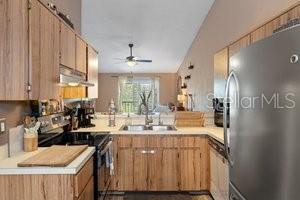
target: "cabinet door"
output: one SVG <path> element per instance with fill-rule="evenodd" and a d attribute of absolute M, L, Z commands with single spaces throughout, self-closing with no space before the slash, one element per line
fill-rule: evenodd
<path fill-rule="evenodd" d="M 266 30 L 266 26 L 263 26 L 259 28 L 258 29 L 251 33 L 251 44 L 256 42 L 267 37 Z"/>
<path fill-rule="evenodd" d="M 98 61 L 98 54 L 93 48 L 89 46 L 88 49 L 88 82 L 92 83 L 96 86 L 92 87 L 88 87 L 88 98 L 98 98 Z"/>
<path fill-rule="evenodd" d="M 76 38 L 76 70 L 80 72 L 85 73 L 87 72 L 87 46 L 85 42 L 80 38 L 77 35 Z"/>
<path fill-rule="evenodd" d="M 152 149 L 153 153 L 149 154 L 148 159 L 148 170 L 149 178 L 148 187 L 150 191 L 178 191 L 179 189 L 179 171 L 178 154 L 178 150 L 176 149 L 172 149 L 163 148 L 159 149 Z"/>
<path fill-rule="evenodd" d="M 30 93 L 30 99 L 55 99 L 59 98 L 59 84 L 58 86 L 59 78 L 59 20 L 46 8 L 42 4 L 35 0 L 33 0 L 29 18 L 30 20 L 30 43 L 31 49 L 30 53 L 31 81 L 32 89 Z"/>
<path fill-rule="evenodd" d="M 72 69 L 75 69 L 75 63 L 76 51 L 75 47 L 76 41 L 75 43 L 76 38 L 75 33 L 66 25 L 62 22 L 60 24 L 60 64 L 66 67 L 68 67 Z"/>
<path fill-rule="evenodd" d="M 123 191 L 129 191 L 133 189 L 133 176 L 134 170 L 133 149 L 118 149 L 117 156 L 117 183 L 116 183 L 118 190 Z"/>
<path fill-rule="evenodd" d="M 203 175 L 201 173 L 201 153 L 200 149 L 181 149 L 180 152 L 180 171 L 181 179 L 180 177 L 181 185 L 181 190 L 186 191 L 191 191 L 200 190 L 202 189 L 201 184 L 201 179 Z"/>
<path fill-rule="evenodd" d="M 246 36 L 233 44 L 229 46 L 229 58 L 240 51 L 241 49 L 246 47 L 250 45 L 250 35 L 248 35 Z"/>
<path fill-rule="evenodd" d="M 0 100 L 28 100 L 28 73 L 28 43 L 28 2 L 25 0 L 1 0 L 0 3 L 0 72 Z"/>
<path fill-rule="evenodd" d="M 147 188 L 148 184 L 147 179 L 148 177 L 147 164 L 147 158 L 148 156 L 146 148 L 141 148 L 143 149 L 138 148 L 136 149 L 134 149 L 134 187 L 133 187 L 135 191 L 147 191 L 148 187 Z"/>

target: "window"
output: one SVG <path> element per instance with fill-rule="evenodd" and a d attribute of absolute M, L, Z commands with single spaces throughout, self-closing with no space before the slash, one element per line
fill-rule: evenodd
<path fill-rule="evenodd" d="M 141 100 L 140 95 L 145 91 L 147 96 L 152 90 L 152 95 L 150 96 L 149 103 L 149 111 L 153 110 L 158 103 L 159 95 L 159 78 L 143 77 L 119 77 L 119 110 L 122 112 L 138 113 L 141 102 Z"/>

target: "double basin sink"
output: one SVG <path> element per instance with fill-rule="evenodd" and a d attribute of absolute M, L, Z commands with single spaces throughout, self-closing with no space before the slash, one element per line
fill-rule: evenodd
<path fill-rule="evenodd" d="M 120 131 L 176 131 L 177 129 L 176 130 L 175 126 L 171 125 L 151 125 L 147 126 L 143 125 L 125 125 L 120 128 Z"/>

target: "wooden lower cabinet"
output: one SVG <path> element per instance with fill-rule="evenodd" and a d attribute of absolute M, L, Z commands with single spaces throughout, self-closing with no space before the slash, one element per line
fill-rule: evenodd
<path fill-rule="evenodd" d="M 113 178 L 115 183 L 113 189 L 117 191 L 193 191 L 208 190 L 209 182 L 209 164 L 208 155 L 207 137 L 190 137 L 179 140 L 180 136 L 119 136 L 121 137 L 116 136 L 114 140 L 116 166 L 117 172 Z M 184 146 L 188 146 L 188 148 L 181 148 L 180 142 L 182 142 Z"/>
<path fill-rule="evenodd" d="M 133 170 L 134 170 L 133 166 L 134 162 L 133 157 L 133 149 L 118 149 L 116 163 L 117 164 L 116 169 L 117 173 L 117 177 L 115 177 L 116 183 L 116 189 L 122 191 L 129 191 L 133 190 Z"/>
<path fill-rule="evenodd" d="M 144 148 L 142 149 L 134 149 L 134 167 L 133 165 L 134 171 L 133 169 L 134 175 L 134 180 L 133 178 L 134 184 L 134 191 L 147 191 L 148 187 L 148 174 L 147 172 L 148 168 L 147 163 L 148 165 L 148 155 L 144 149 L 146 149 Z"/>
<path fill-rule="evenodd" d="M 94 200 L 93 169 L 89 164 L 94 162 L 92 157 L 80 171 L 77 175 L 14 175 L 0 175 L 0 199 L 7 200 Z M 80 183 L 76 181 L 76 178 L 80 178 Z M 77 194 L 76 191 L 81 192 Z"/>
<path fill-rule="evenodd" d="M 153 154 L 149 154 L 148 161 L 148 176 L 149 174 L 148 189 L 150 191 L 178 191 L 179 189 L 179 179 L 178 175 L 179 171 L 178 154 L 178 150 L 176 149 L 167 149 L 161 148 L 163 149 L 155 149 Z"/>

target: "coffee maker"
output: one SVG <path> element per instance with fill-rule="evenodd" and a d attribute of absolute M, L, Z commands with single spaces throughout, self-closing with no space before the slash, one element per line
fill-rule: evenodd
<path fill-rule="evenodd" d="M 77 113 L 78 118 L 78 122 L 79 128 L 86 128 L 95 127 L 95 125 L 91 123 L 91 119 L 94 118 L 91 116 L 95 115 L 95 109 L 93 108 L 78 108 Z"/>

